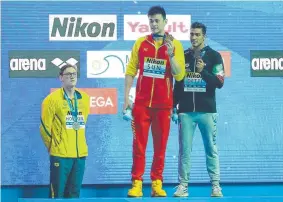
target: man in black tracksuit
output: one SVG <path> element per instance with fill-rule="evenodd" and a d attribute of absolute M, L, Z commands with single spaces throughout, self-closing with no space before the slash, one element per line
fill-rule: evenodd
<path fill-rule="evenodd" d="M 223 196 L 219 182 L 220 177 L 218 151 L 216 144 L 216 137 L 217 133 L 216 122 L 217 115 L 215 93 L 216 88 L 222 88 L 224 81 L 224 69 L 221 55 L 216 51 L 204 44 L 206 33 L 206 27 L 201 23 L 196 22 L 192 24 L 190 36 L 192 47 L 185 51 L 186 75 L 183 80 L 178 82 L 176 80 L 174 87 L 174 108 L 177 108 L 179 123 L 179 185 L 177 190 L 173 196 L 180 197 L 188 196 L 188 186 L 191 163 L 191 155 L 193 136 L 197 124 L 201 132 L 206 154 L 206 163 L 207 169 L 212 185 L 211 197 L 219 197 Z"/>

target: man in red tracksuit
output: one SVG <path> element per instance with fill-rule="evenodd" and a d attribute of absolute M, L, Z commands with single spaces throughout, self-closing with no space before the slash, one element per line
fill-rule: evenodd
<path fill-rule="evenodd" d="M 133 47 L 130 60 L 126 70 L 125 87 L 125 96 L 124 111 L 130 107 L 129 94 L 134 79 L 139 69 L 139 75 L 136 87 L 136 96 L 132 113 L 133 119 L 132 123 L 133 137 L 133 155 L 132 178 L 132 187 L 128 192 L 128 197 L 139 197 L 143 196 L 142 189 L 142 183 L 145 166 L 145 154 L 148 137 L 149 128 L 151 124 L 153 138 L 154 150 L 154 154 L 151 172 L 152 187 L 151 196 L 160 197 L 165 197 L 166 193 L 162 188 L 164 164 L 165 154 L 170 127 L 170 120 L 173 101 L 172 86 L 173 88 L 173 77 L 178 81 L 182 80 L 185 74 L 184 50 L 181 43 L 163 30 L 167 22 L 165 10 L 161 7 L 155 6 L 148 11 L 149 24 L 153 34 L 139 38 L 135 43 Z"/>

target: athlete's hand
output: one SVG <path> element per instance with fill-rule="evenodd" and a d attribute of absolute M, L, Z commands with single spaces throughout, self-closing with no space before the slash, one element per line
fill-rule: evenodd
<path fill-rule="evenodd" d="M 199 74 L 200 73 L 206 65 L 203 60 L 199 57 L 198 59 L 197 57 L 196 70 Z"/>
<path fill-rule="evenodd" d="M 171 34 L 167 34 L 165 38 L 165 42 L 169 42 L 169 41 L 173 42 L 174 38 Z"/>
<path fill-rule="evenodd" d="M 123 119 L 127 121 L 129 121 L 133 120 L 132 113 L 132 109 L 131 109 L 132 107 L 130 103 L 130 102 L 129 98 L 126 98 L 124 103 L 123 110 Z"/>
<path fill-rule="evenodd" d="M 174 46 L 173 41 L 174 39 L 172 35 L 166 35 L 165 40 L 166 45 L 167 47 L 167 51 L 168 55 L 172 55 L 174 52 Z"/>

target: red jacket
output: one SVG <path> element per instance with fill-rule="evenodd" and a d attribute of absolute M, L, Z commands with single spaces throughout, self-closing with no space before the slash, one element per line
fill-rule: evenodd
<path fill-rule="evenodd" d="M 167 48 L 166 44 L 160 43 L 154 41 L 152 35 L 147 35 L 149 36 L 139 38 L 134 45 L 131 56 L 130 61 L 127 67 L 126 74 L 127 75 L 135 76 L 137 74 L 137 70 L 139 70 L 139 75 L 136 88 L 136 93 L 135 104 L 142 105 L 149 107 L 156 108 L 172 108 L 173 104 L 173 77 L 178 81 L 182 80 L 185 73 L 184 51 L 181 43 L 174 39 L 173 42 L 175 48 L 174 52 L 175 54 L 174 58 L 181 67 L 182 69 L 181 73 L 177 75 L 172 75 L 171 71 L 171 67 L 169 57 L 167 53 Z M 153 73 L 153 67 L 159 67 L 163 66 L 165 71 L 163 75 L 155 72 L 155 76 L 151 77 Z"/>

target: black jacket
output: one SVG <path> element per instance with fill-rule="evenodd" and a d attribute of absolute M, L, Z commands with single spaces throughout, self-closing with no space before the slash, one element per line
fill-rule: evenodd
<path fill-rule="evenodd" d="M 173 94 L 174 96 L 174 104 L 173 106 L 175 109 L 178 104 L 178 113 L 185 112 L 198 112 L 215 113 L 216 111 L 215 88 L 222 88 L 224 81 L 224 67 L 222 58 L 219 53 L 208 46 L 205 46 L 200 52 L 200 56 L 206 65 L 200 73 L 196 73 L 196 59 L 194 55 L 194 51 L 190 49 L 185 50 L 186 75 L 183 80 L 179 81 L 175 81 Z"/>

